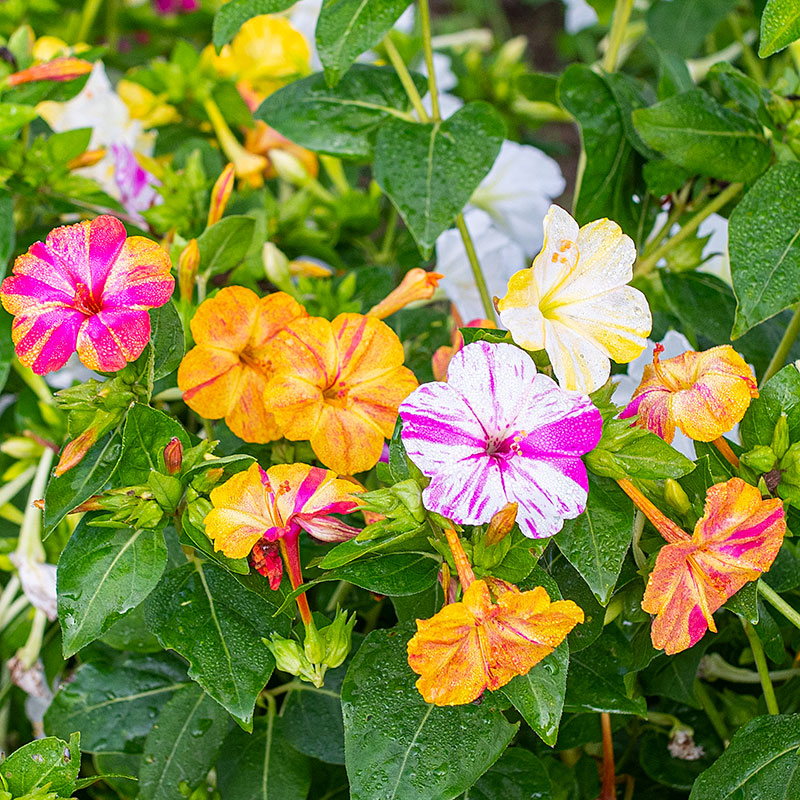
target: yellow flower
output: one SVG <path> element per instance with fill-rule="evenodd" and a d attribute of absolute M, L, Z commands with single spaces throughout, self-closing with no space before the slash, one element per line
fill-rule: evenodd
<path fill-rule="evenodd" d="M 127 107 L 132 118 L 140 121 L 145 129 L 165 125 L 179 121 L 180 117 L 175 107 L 165 102 L 167 93 L 157 95 L 142 85 L 131 80 L 121 79 L 117 86 L 117 92 Z"/>
<path fill-rule="evenodd" d="M 610 375 L 610 358 L 619 363 L 627 363 L 642 354 L 653 320 L 645 296 L 626 284 L 632 279 L 632 268 L 636 254 L 633 242 L 612 220 L 600 219 L 579 228 L 575 220 L 560 207 L 552 205 L 544 221 L 544 245 L 531 267 L 515 273 L 510 280 L 506 296 L 496 302 L 502 324 L 509 330 L 516 343 L 529 350 L 546 350 L 560 385 L 566 389 L 590 393 L 604 384 Z"/>

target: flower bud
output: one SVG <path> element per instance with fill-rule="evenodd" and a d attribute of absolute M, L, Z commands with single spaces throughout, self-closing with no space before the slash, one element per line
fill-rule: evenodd
<path fill-rule="evenodd" d="M 777 464 L 777 457 L 770 446 L 759 445 L 749 451 L 741 454 L 740 461 L 750 468 L 759 473 L 765 473 L 770 471 Z"/>
<path fill-rule="evenodd" d="M 289 260 L 281 250 L 272 242 L 265 242 L 262 249 L 262 261 L 265 273 L 270 282 L 278 287 L 284 287 L 290 283 L 290 275 Z"/>
<path fill-rule="evenodd" d="M 55 469 L 55 476 L 59 477 L 80 463 L 88 451 L 95 443 L 99 437 L 99 431 L 96 426 L 92 426 L 66 445 L 62 451 L 59 461 Z"/>
<path fill-rule="evenodd" d="M 200 261 L 199 247 L 196 239 L 192 238 L 180 254 L 178 266 L 178 280 L 181 299 L 191 301 L 193 296 L 194 287 Z"/>
<path fill-rule="evenodd" d="M 283 150 L 275 148 L 269 151 L 269 159 L 275 171 L 280 178 L 290 183 L 301 187 L 305 186 L 312 177 L 305 165 L 295 156 Z"/>
<path fill-rule="evenodd" d="M 252 186 L 257 188 L 263 184 L 263 174 L 268 165 L 268 161 L 263 157 L 249 152 L 238 142 L 217 105 L 211 98 L 207 98 L 203 104 L 216 135 L 219 145 L 234 167 L 235 175 Z"/>
<path fill-rule="evenodd" d="M 292 276 L 315 278 L 330 278 L 333 274 L 333 269 L 328 265 L 320 261 L 314 261 L 307 259 L 291 260 L 288 264 L 289 272 Z"/>
<path fill-rule="evenodd" d="M 181 470 L 183 455 L 183 446 L 181 440 L 177 437 L 173 437 L 165 447 L 163 452 L 165 468 L 169 475 L 174 475 Z"/>
<path fill-rule="evenodd" d="M 351 634 L 356 621 L 356 613 L 352 614 L 348 620 L 347 611 L 337 611 L 333 623 L 325 628 L 320 632 L 325 644 L 325 653 L 323 662 L 327 668 L 336 668 L 342 664 L 351 650 Z"/>
<path fill-rule="evenodd" d="M 224 468 L 220 467 L 215 467 L 204 471 L 199 475 L 193 479 L 191 485 L 198 493 L 208 493 L 216 486 L 223 477 L 225 473 Z"/>
<path fill-rule="evenodd" d="M 81 59 L 66 57 L 52 60 L 9 75 L 6 80 L 7 85 L 12 87 L 25 83 L 44 80 L 57 81 L 69 81 L 87 74 L 92 70 L 93 66 L 91 62 Z"/>
<path fill-rule="evenodd" d="M 209 212 L 207 222 L 207 227 L 211 226 L 221 219 L 227 206 L 233 189 L 235 173 L 234 163 L 229 163 L 223 170 L 212 188 Z"/>
<path fill-rule="evenodd" d="M 626 471 L 620 467 L 612 452 L 599 448 L 597 448 L 585 455 L 584 459 L 586 466 L 590 471 L 598 475 L 612 478 L 616 480 L 626 478 Z"/>
<path fill-rule="evenodd" d="M 404 508 L 410 512 L 415 521 L 422 523 L 425 518 L 425 510 L 422 503 L 420 485 L 413 479 L 408 479 L 398 483 L 390 489 L 391 493 L 400 500 Z"/>
<path fill-rule="evenodd" d="M 42 445 L 30 438 L 22 436 L 11 436 L 0 445 L 0 452 L 18 460 L 40 457 L 43 449 Z"/>
<path fill-rule="evenodd" d="M 312 619 L 305 628 L 304 652 L 309 661 L 313 664 L 323 664 L 325 655 L 325 642 Z"/>
<path fill-rule="evenodd" d="M 163 475 L 151 469 L 148 479 L 148 486 L 152 490 L 154 498 L 161 508 L 167 513 L 173 513 L 177 507 L 183 495 L 183 484 L 179 479 L 171 475 Z"/>
<path fill-rule="evenodd" d="M 680 484 L 675 480 L 668 477 L 665 481 L 665 498 L 667 503 L 681 514 L 685 514 L 691 509 L 691 504 L 687 494 Z"/>
<path fill-rule="evenodd" d="M 264 639 L 262 640 L 274 657 L 277 669 L 296 676 L 306 676 L 312 674 L 313 667 L 306 657 L 299 643 L 294 640 L 288 639 L 274 634 L 270 640 Z"/>
<path fill-rule="evenodd" d="M 786 414 L 781 414 L 775 426 L 772 437 L 771 448 L 777 458 L 782 459 L 790 445 L 788 419 Z"/>
<path fill-rule="evenodd" d="M 506 503 L 504 507 L 494 514 L 487 529 L 485 539 L 487 545 L 493 545 L 500 542 L 513 528 L 515 523 L 518 507 L 518 503 L 514 502 L 512 503 Z"/>
<path fill-rule="evenodd" d="M 72 159 L 67 162 L 67 169 L 71 171 L 77 169 L 89 167 L 93 166 L 100 162 L 106 155 L 107 151 L 104 147 L 85 151 L 80 155 Z"/>
<path fill-rule="evenodd" d="M 412 268 L 405 276 L 398 287 L 379 303 L 371 308 L 366 315 L 383 319 L 415 301 L 428 300 L 433 296 L 439 281 L 444 277 L 441 273 L 429 272 L 421 268 Z"/>
<path fill-rule="evenodd" d="M 161 506 L 156 502 L 150 500 L 141 502 L 134 520 L 135 527 L 145 529 L 155 529 L 161 524 L 164 514 Z"/>

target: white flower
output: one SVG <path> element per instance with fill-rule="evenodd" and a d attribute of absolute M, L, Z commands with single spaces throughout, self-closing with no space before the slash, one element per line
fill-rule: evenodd
<path fill-rule="evenodd" d="M 574 34 L 597 23 L 598 19 L 597 13 L 586 0 L 564 0 L 565 8 L 565 29 L 569 34 Z"/>
<path fill-rule="evenodd" d="M 566 185 L 558 164 L 551 158 L 535 147 L 506 140 L 492 168 L 473 194 L 470 204 L 487 212 L 492 218 L 496 226 L 521 245 L 527 256 L 532 257 L 541 248 L 543 239 L 542 222 L 553 200 L 563 193 Z"/>
<path fill-rule="evenodd" d="M 617 387 L 612 398 L 614 403 L 624 407 L 629 404 L 643 377 L 645 367 L 652 363 L 655 342 L 648 339 L 644 351 L 628 365 L 627 374 L 615 376 L 611 379 Z M 671 330 L 666 335 L 660 344 L 665 348 L 660 357 L 664 360 L 676 357 L 694 348 L 682 333 Z M 694 442 L 678 429 L 676 429 L 675 436 L 671 444 L 677 450 L 691 459 L 695 459 Z"/>
<path fill-rule="evenodd" d="M 50 620 L 54 621 L 57 617 L 56 566 L 46 563 L 39 562 L 32 558 L 25 558 L 17 553 L 13 553 L 8 556 L 17 569 L 23 593 L 33 607 L 45 613 Z"/>
<path fill-rule="evenodd" d="M 465 222 L 474 244 L 479 262 L 488 285 L 490 296 L 501 295 L 505 292 L 508 280 L 512 274 L 525 266 L 525 256 L 521 247 L 493 225 L 490 216 L 479 209 L 471 209 L 465 215 Z M 440 235 L 436 243 L 437 271 L 446 276 L 442 279 L 441 287 L 452 301 L 465 322 L 486 316 L 460 234 L 455 228 Z"/>

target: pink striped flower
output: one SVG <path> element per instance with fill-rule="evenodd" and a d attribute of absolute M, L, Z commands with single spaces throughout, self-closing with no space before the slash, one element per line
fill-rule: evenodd
<path fill-rule="evenodd" d="M 588 489 L 587 474 L 580 457 L 595 447 L 601 436 L 602 418 L 587 396 L 561 389 L 551 378 L 538 373 L 531 358 L 514 345 L 478 342 L 465 346 L 450 361 L 446 383 L 428 383 L 415 390 L 398 409 L 403 422 L 402 439 L 410 459 L 432 480 L 423 493 L 424 506 L 463 525 L 485 523 L 509 503 L 518 503 L 517 521 L 525 536 L 544 539 L 560 531 L 564 520 L 574 518 L 585 510 Z"/>
<path fill-rule="evenodd" d="M 123 224 L 112 216 L 100 216 L 93 220 L 54 229 L 48 235 L 45 243 L 38 242 L 16 259 L 12 275 L 3 281 L 0 292 L 3 307 L 14 316 L 12 335 L 18 359 L 40 376 L 63 366 L 75 350 L 87 368 L 104 372 L 117 371 L 139 356 L 149 340 L 151 331 L 148 310 L 168 303 L 174 287 L 169 256 L 157 243 L 141 236 L 127 237 Z"/>

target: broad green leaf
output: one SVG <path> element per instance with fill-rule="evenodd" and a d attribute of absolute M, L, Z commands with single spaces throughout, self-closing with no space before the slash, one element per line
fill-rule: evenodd
<path fill-rule="evenodd" d="M 644 670 L 640 673 L 640 678 L 647 694 L 671 699 L 677 702 L 696 708 L 701 707 L 695 696 L 694 688 L 699 665 L 707 649 L 714 641 L 707 635 L 694 646 L 673 656 L 660 655 Z"/>
<path fill-rule="evenodd" d="M 699 776 L 690 793 L 690 800 L 786 800 L 800 796 L 800 714 L 781 715 L 757 717 L 736 732 L 728 748 L 712 766 Z"/>
<path fill-rule="evenodd" d="M 91 126 L 52 134 L 47 138 L 47 151 L 54 163 L 63 164 L 72 159 L 76 158 L 84 152 L 89 149 L 92 132 Z"/>
<path fill-rule="evenodd" d="M 542 762 L 531 752 L 521 747 L 510 747 L 500 758 L 464 795 L 460 796 L 464 800 L 531 800 L 553 800 L 552 786 L 550 778 Z"/>
<path fill-rule="evenodd" d="M 14 103 L 0 103 L 0 136 L 8 136 L 15 133 L 24 126 L 34 120 L 38 115 L 34 106 Z"/>
<path fill-rule="evenodd" d="M 223 748 L 225 755 L 217 765 L 218 784 L 222 795 L 227 800 L 305 800 L 309 791 L 311 780 L 311 760 L 293 748 L 284 735 L 285 722 L 271 709 L 266 716 L 255 719 L 253 734 L 248 734 L 237 728 L 231 731 L 225 741 Z"/>
<path fill-rule="evenodd" d="M 184 355 L 185 337 L 181 319 L 174 305 L 171 301 L 160 307 L 153 309 L 149 312 L 151 323 L 151 335 L 150 344 L 154 352 L 154 381 L 165 377 L 177 369 Z"/>
<path fill-rule="evenodd" d="M 654 727 L 644 732 L 638 742 L 639 762 L 647 775 L 660 784 L 688 793 L 699 774 L 711 764 L 719 753 L 710 754 L 707 749 L 709 740 L 694 741 L 703 748 L 701 758 L 693 760 L 672 757 L 669 753 L 670 736 L 668 730 L 659 730 Z"/>
<path fill-rule="evenodd" d="M 599 637 L 603 630 L 605 610 L 598 602 L 590 588 L 586 582 L 563 555 L 557 555 L 551 560 L 550 573 L 557 584 L 562 597 L 573 600 L 584 612 L 584 622 L 576 626 L 568 636 L 570 652 L 574 653 L 589 646 Z M 532 579 L 532 575 L 526 582 L 526 586 Z"/>
<path fill-rule="evenodd" d="M 284 10 L 293 4 L 293 0 L 233 0 L 220 6 L 214 18 L 212 40 L 217 52 L 234 37 L 244 23 L 251 18 L 264 14 L 273 14 Z"/>
<path fill-rule="evenodd" d="M 348 563 L 331 571 L 315 581 L 345 580 L 357 586 L 379 594 L 399 596 L 416 594 L 434 585 L 442 561 L 432 553 L 414 553 L 408 552 L 373 556 Z"/>
<path fill-rule="evenodd" d="M 680 94 L 695 87 L 685 60 L 674 53 L 658 49 L 658 60 L 659 81 L 657 90 L 658 98 L 662 100 L 677 94 Z"/>
<path fill-rule="evenodd" d="M 751 119 L 724 107 L 706 92 L 697 88 L 669 98 L 647 109 L 633 111 L 634 126 L 646 144 L 683 168 L 700 175 L 706 175 L 727 181 L 749 181 L 760 175 L 769 165 L 772 155 L 771 149 L 763 133 L 762 126 Z"/>
<path fill-rule="evenodd" d="M 50 532 L 69 512 L 94 494 L 100 493 L 113 476 L 120 461 L 122 450 L 122 431 L 120 426 L 101 437 L 90 449 L 80 463 L 60 476 L 52 476 L 48 483 L 45 494 L 44 522 L 46 531 Z"/>
<path fill-rule="evenodd" d="M 62 629 L 62 646 L 65 659 L 100 636 L 118 619 L 140 604 L 157 584 L 167 563 L 167 551 L 162 531 L 121 528 L 93 527 L 88 524 L 89 519 L 84 516 L 70 539 L 59 560 L 57 573 L 58 613 Z"/>
<path fill-rule="evenodd" d="M 80 748 L 80 733 L 72 733 L 69 738 L 69 743 L 55 737 L 49 737 L 30 742 L 17 750 L 0 763 L 0 774 L 12 798 L 21 798 L 47 786 L 49 791 L 68 798 L 74 790 L 81 763 Z"/>
<path fill-rule="evenodd" d="M 734 67 L 730 63 L 723 61 L 713 66 L 709 72 L 709 79 L 718 81 L 726 94 L 744 111 L 749 112 L 755 116 L 764 113 L 765 122 L 769 119 L 766 113 L 766 104 L 771 100 L 771 94 L 768 90 L 763 88 L 753 79 Z"/>
<path fill-rule="evenodd" d="M 796 303 L 800 298 L 800 283 L 795 279 L 800 266 L 800 164 L 785 162 L 775 165 L 749 190 L 730 216 L 729 231 L 729 247 L 732 283 L 738 304 L 731 337 L 735 339 L 755 326 Z M 778 207 L 781 213 L 773 212 Z"/>
<path fill-rule="evenodd" d="M 197 240 L 200 256 L 199 272 L 207 276 L 214 276 L 234 269 L 244 260 L 249 250 L 255 230 L 255 218 L 239 215 L 231 215 L 223 218 L 202 233 Z"/>
<path fill-rule="evenodd" d="M 320 11 L 315 34 L 317 48 L 329 85 L 334 86 L 344 73 L 362 53 L 380 42 L 390 30 L 409 4 L 410 0 L 325 0 Z"/>
<path fill-rule="evenodd" d="M 375 151 L 375 179 L 399 211 L 422 252 L 429 255 L 439 235 L 452 225 L 478 185 L 488 172 L 499 152 L 505 133 L 504 124 L 495 110 L 485 102 L 472 102 L 460 109 L 447 120 L 422 124 L 395 118 L 388 120 L 378 133 Z"/>
<path fill-rule="evenodd" d="M 231 719 L 226 711 L 196 684 L 180 689 L 165 705 L 145 741 L 139 774 L 139 800 L 179 800 L 184 796 L 179 787 L 182 782 L 193 788 L 206 776 L 214 764 L 220 751 Z"/>
<path fill-rule="evenodd" d="M 782 413 L 787 416 L 790 442 L 800 441 L 800 373 L 794 365 L 788 365 L 782 369 L 763 385 L 759 391 L 759 397 L 752 401 L 740 425 L 740 435 L 743 446 L 748 450 L 758 445 L 767 445 L 771 443 L 775 426 Z"/>
<path fill-rule="evenodd" d="M 604 605 L 609 601 L 631 541 L 633 515 L 631 504 L 613 480 L 589 474 L 589 492 L 586 511 L 574 520 L 567 520 L 562 531 L 555 538 L 556 545 L 589 585 L 598 601 Z"/>
<path fill-rule="evenodd" d="M 15 240 L 14 204 L 12 195 L 5 191 L 0 191 L 0 278 L 5 276 L 9 260 L 14 250 Z"/>
<path fill-rule="evenodd" d="M 108 664 L 100 661 L 87 663 L 80 666 L 69 681 L 62 684 L 46 713 L 44 722 L 46 733 L 67 737 L 71 731 L 80 730 L 82 734 L 82 749 L 87 752 L 138 752 L 144 738 L 150 730 L 160 710 L 174 692 L 191 684 L 182 665 L 173 656 L 161 655 L 133 655 L 120 664 Z"/>
<path fill-rule="evenodd" d="M 694 470 L 694 463 L 663 440 L 650 432 L 635 431 L 637 435 L 626 438 L 621 446 L 612 439 L 615 432 L 622 429 L 620 419 L 605 423 L 604 439 L 608 431 L 608 449 L 602 440 L 599 446 L 587 460 L 587 466 L 596 474 L 615 478 L 626 477 L 650 480 L 681 477 Z"/>
<path fill-rule="evenodd" d="M 396 117 L 402 118 L 410 103 L 401 82 L 393 69 L 355 63 L 334 88 L 329 88 L 321 72 L 291 83 L 270 95 L 262 104 L 255 115 L 292 141 L 313 151 L 345 158 L 368 159 L 372 157 L 378 130 L 387 120 Z M 417 88 L 422 91 L 427 82 L 423 76 L 414 73 L 412 77 Z"/>
<path fill-rule="evenodd" d="M 731 597 L 728 600 L 723 607 L 755 625 L 759 620 L 757 582 L 749 582 Z"/>
<path fill-rule="evenodd" d="M 142 602 L 139 605 L 112 624 L 110 628 L 101 636 L 101 641 L 117 650 L 138 653 L 153 653 L 160 652 L 162 648 L 155 636 L 147 629 L 144 619 L 144 606 Z"/>
<path fill-rule="evenodd" d="M 261 639 L 274 633 L 279 622 L 272 615 L 274 609 L 259 596 L 247 590 L 232 576 L 215 564 L 195 562 L 181 566 L 167 572 L 146 602 L 145 617 L 148 626 L 164 647 L 175 650 L 189 662 L 189 675 L 246 727 L 250 730 L 256 697 L 265 686 L 274 668 L 274 660 Z"/>
<path fill-rule="evenodd" d="M 516 732 L 518 727 L 507 722 L 491 697 L 485 696 L 481 705 L 439 707 L 425 703 L 414 685 L 416 676 L 408 666 L 406 648 L 410 630 L 397 628 L 390 630 L 376 630 L 369 634 L 354 657 L 342 687 L 346 761 L 352 800 L 429 800 L 433 797 L 450 800 L 466 790 L 496 761 Z"/>
<path fill-rule="evenodd" d="M 645 158 L 650 159 L 657 159 L 659 155 L 644 143 L 633 125 L 632 114 L 634 110 L 646 107 L 655 100 L 652 90 L 648 85 L 620 72 L 607 74 L 604 76 L 606 83 L 613 95 L 618 107 L 625 134 L 631 146 Z"/>
<path fill-rule="evenodd" d="M 190 446 L 189 436 L 179 422 L 162 412 L 143 404 L 135 403 L 128 412 L 123 433 L 123 455 L 117 471 L 116 478 L 120 485 L 139 485 L 146 484 L 151 471 L 164 472 L 163 451 L 172 438 L 177 437 L 185 449 Z"/>
<path fill-rule="evenodd" d="M 646 16 L 648 31 L 657 45 L 665 50 L 673 52 L 684 58 L 695 56 L 707 37 L 716 27 L 736 7 L 736 0 L 703 0 L 701 4 L 694 0 L 658 0 L 651 4 Z"/>
<path fill-rule="evenodd" d="M 794 0 L 767 0 L 761 19 L 761 37 L 758 54 L 761 58 L 765 58 L 783 49 L 800 38 L 800 5 Z"/>

